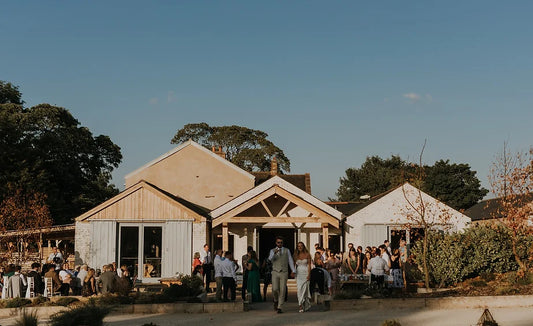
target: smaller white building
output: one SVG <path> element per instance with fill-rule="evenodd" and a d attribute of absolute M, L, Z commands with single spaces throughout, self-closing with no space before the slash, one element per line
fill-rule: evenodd
<path fill-rule="evenodd" d="M 344 224 L 345 234 L 345 245 L 352 243 L 357 246 L 378 246 L 386 240 L 390 241 L 392 247 L 397 247 L 400 239 L 405 239 L 408 244 L 418 237 L 423 234 L 423 230 L 418 223 L 420 211 L 424 210 L 425 218 L 436 228 L 450 232 L 463 230 L 471 223 L 471 219 L 467 216 L 434 198 L 408 183 L 369 199 L 366 206 L 347 217 Z"/>

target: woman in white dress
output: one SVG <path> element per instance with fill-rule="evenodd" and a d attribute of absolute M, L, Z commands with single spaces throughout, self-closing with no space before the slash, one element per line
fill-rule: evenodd
<path fill-rule="evenodd" d="M 311 256 L 305 246 L 303 242 L 298 242 L 297 247 L 294 254 L 294 261 L 296 265 L 296 271 L 297 293 L 298 300 L 299 306 L 299 312 L 307 311 L 310 307 L 310 298 L 309 285 L 311 266 Z"/>

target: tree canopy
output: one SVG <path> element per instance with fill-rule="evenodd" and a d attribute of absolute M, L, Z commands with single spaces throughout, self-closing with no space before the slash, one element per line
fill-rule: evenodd
<path fill-rule="evenodd" d="M 230 126 L 210 126 L 206 123 L 193 123 L 186 125 L 177 131 L 176 135 L 172 138 L 171 143 L 175 144 L 183 142 L 190 139 L 208 148 L 213 146 L 222 148 L 225 153 L 228 160 L 240 167 L 248 171 L 266 171 L 270 170 L 270 164 L 273 157 L 276 157 L 281 172 L 290 172 L 290 162 L 282 150 L 267 139 L 268 134 L 262 131 L 234 125 Z"/>
<path fill-rule="evenodd" d="M 22 105 L 24 103 L 22 100 L 22 95 L 20 91 L 18 86 L 15 86 L 9 82 L 1 81 L 0 82 L 0 104 L 4 104 L 9 103 Z"/>
<path fill-rule="evenodd" d="M 102 135 L 94 136 L 88 128 L 82 126 L 67 109 L 43 103 L 30 108 L 24 108 L 18 104 L 0 104 L 0 177 L 0 200 L 7 198 L 11 189 L 21 189 L 25 192 L 32 191 L 44 194 L 55 224 L 68 223 L 72 222 L 72 218 L 95 206 L 118 193 L 118 189 L 110 184 L 112 170 L 118 166 L 122 158 L 121 150 L 108 136 Z"/>
<path fill-rule="evenodd" d="M 360 168 L 350 168 L 346 170 L 346 176 L 340 178 L 340 186 L 336 194 L 339 201 L 355 201 L 364 195 L 374 196 L 396 187 L 408 179 L 404 176 L 412 175 L 417 165 L 409 164 L 398 156 L 392 156 L 386 159 L 375 156 L 368 157 Z M 423 167 L 424 174 L 420 185 L 423 191 L 456 209 L 466 209 L 474 205 L 487 194 L 488 190 L 481 187 L 480 181 L 469 165 L 452 163 L 448 160 L 440 160 L 431 166 L 427 165 Z"/>

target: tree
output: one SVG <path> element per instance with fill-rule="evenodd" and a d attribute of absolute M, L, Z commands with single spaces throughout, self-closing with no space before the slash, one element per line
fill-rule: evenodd
<path fill-rule="evenodd" d="M 439 160 L 432 166 L 425 166 L 425 178 L 423 184 L 423 190 L 429 194 L 450 206 L 456 209 L 466 209 L 471 207 L 484 197 L 488 193 L 487 189 L 481 187 L 480 181 L 476 176 L 476 171 L 472 171 L 468 164 L 450 164 L 449 160 Z"/>
<path fill-rule="evenodd" d="M 433 166 L 423 165 L 424 177 L 419 186 L 424 191 L 455 209 L 466 209 L 475 204 L 487 194 L 488 190 L 481 187 L 481 182 L 476 176 L 476 172 L 471 170 L 469 164 L 452 164 L 447 160 L 438 160 Z M 336 194 L 339 201 L 356 201 L 363 195 L 375 196 L 403 184 L 402 173 L 414 174 L 419 165 L 415 164 L 409 164 L 398 156 L 392 156 L 386 160 L 376 156 L 368 157 L 360 168 L 350 168 L 346 170 L 346 177 L 340 177 L 340 186 Z"/>
<path fill-rule="evenodd" d="M 405 183 L 402 187 L 403 195 L 406 202 L 405 206 L 400 208 L 403 214 L 409 222 L 406 224 L 409 229 L 418 228 L 423 229 L 423 234 L 421 241 L 422 256 L 414 257 L 418 264 L 421 265 L 424 276 L 425 288 L 430 289 L 430 275 L 431 273 L 429 261 L 429 244 L 432 243 L 432 238 L 436 229 L 440 229 L 446 231 L 450 224 L 449 223 L 452 218 L 451 212 L 443 205 L 439 205 L 439 202 L 429 201 L 424 195 L 420 187 L 424 183 L 425 175 L 424 167 L 422 163 L 422 159 L 426 144 L 426 140 L 420 153 L 418 165 L 411 164 L 416 167 L 414 172 L 408 171 L 404 174 L 406 180 L 415 186 L 415 188 L 407 187 Z"/>
<path fill-rule="evenodd" d="M 79 121 L 74 118 L 68 110 L 47 104 L 40 104 L 31 108 L 24 108 L 20 105 L 4 104 L 0 106 L 0 150 L 3 154 L 0 158 L 0 199 L 7 198 L 9 187 L 20 188 L 24 191 L 33 190 L 44 194 L 55 223 L 69 223 L 76 216 L 118 193 L 117 189 L 109 184 L 112 170 L 117 167 L 122 158 L 119 147 L 113 143 L 109 137 L 103 135 L 93 136 L 89 129 L 80 125 Z"/>
<path fill-rule="evenodd" d="M 286 172 L 290 172 L 290 162 L 281 149 L 274 145 L 271 141 L 267 139 L 268 134 L 262 131 L 234 125 L 230 126 L 210 126 L 206 123 L 194 123 L 186 125 L 177 131 L 176 135 L 172 138 L 171 143 L 175 144 L 183 142 L 190 139 L 208 148 L 215 147 L 221 147 L 226 155 L 226 159 L 244 169 L 250 171 L 269 171 L 272 158 L 276 157 L 281 171 Z"/>
<path fill-rule="evenodd" d="M 346 170 L 346 177 L 340 177 L 340 186 L 336 194 L 339 201 L 355 201 L 364 195 L 374 196 L 401 185 L 403 181 L 402 174 L 404 170 L 409 169 L 407 163 L 398 156 L 393 156 L 387 159 L 383 159 L 378 156 L 367 157 L 365 162 L 358 168 L 350 168 Z"/>
<path fill-rule="evenodd" d="M 38 240 L 39 234 L 32 231 L 48 227 L 52 225 L 52 221 L 48 207 L 45 202 L 46 200 L 46 195 L 31 190 L 25 191 L 20 188 L 10 190 L 9 194 L 0 204 L 0 232 L 11 231 L 16 231 L 14 236 L 16 245 L 7 248 L 12 260 L 15 257 L 18 263 L 24 262 L 29 258 L 27 248 L 29 243 L 34 242 Z"/>
<path fill-rule="evenodd" d="M 5 104 L 9 103 L 22 105 L 24 103 L 22 100 L 22 95 L 19 90 L 19 86 L 15 86 L 8 82 L 2 81 L 0 81 L 0 104 Z"/>
<path fill-rule="evenodd" d="M 521 272 L 526 272 L 530 266 L 533 255 L 533 250 L 523 239 L 533 233 L 533 228 L 531 225 L 533 214 L 533 147 L 528 151 L 519 152 L 512 154 L 508 149 L 505 143 L 503 150 L 497 157 L 491 168 L 489 179 L 492 191 L 497 196 L 498 204 L 498 209 L 493 212 L 493 218 L 499 221 L 504 226 L 509 229 L 512 251 Z M 524 252 L 528 252 L 527 259 L 522 258 Z"/>

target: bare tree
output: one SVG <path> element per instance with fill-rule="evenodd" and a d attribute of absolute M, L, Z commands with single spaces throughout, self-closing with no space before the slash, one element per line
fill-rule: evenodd
<path fill-rule="evenodd" d="M 520 151 L 513 154 L 507 149 L 507 145 L 505 142 L 503 151 L 496 156 L 491 168 L 489 178 L 491 189 L 497 198 L 498 203 L 497 209 L 491 212 L 492 218 L 500 223 L 510 231 L 512 249 L 515 260 L 519 266 L 521 272 L 527 271 L 533 253 L 531 248 L 525 248 L 524 238 L 533 234 L 533 229 L 531 223 L 533 215 L 533 147 L 528 151 Z M 520 253 L 526 251 L 529 257 L 524 259 Z"/>
<path fill-rule="evenodd" d="M 449 231 L 452 226 L 451 222 L 454 218 L 450 208 L 436 199 L 432 199 L 420 189 L 425 177 L 424 166 L 422 163 L 422 159 L 426 145 L 427 140 L 425 140 L 419 156 L 419 161 L 417 165 L 412 164 L 416 171 L 410 175 L 404 174 L 404 178 L 407 182 L 402 187 L 403 196 L 405 200 L 406 204 L 401 208 L 402 214 L 406 218 L 408 222 L 406 226 L 410 229 L 418 228 L 423 230 L 422 241 L 422 257 L 416 257 L 417 262 L 422 264 L 422 268 L 424 275 L 424 281 L 426 289 L 430 290 L 430 267 L 428 261 L 430 237 L 432 236 L 431 231 L 438 229 L 445 231 Z"/>

